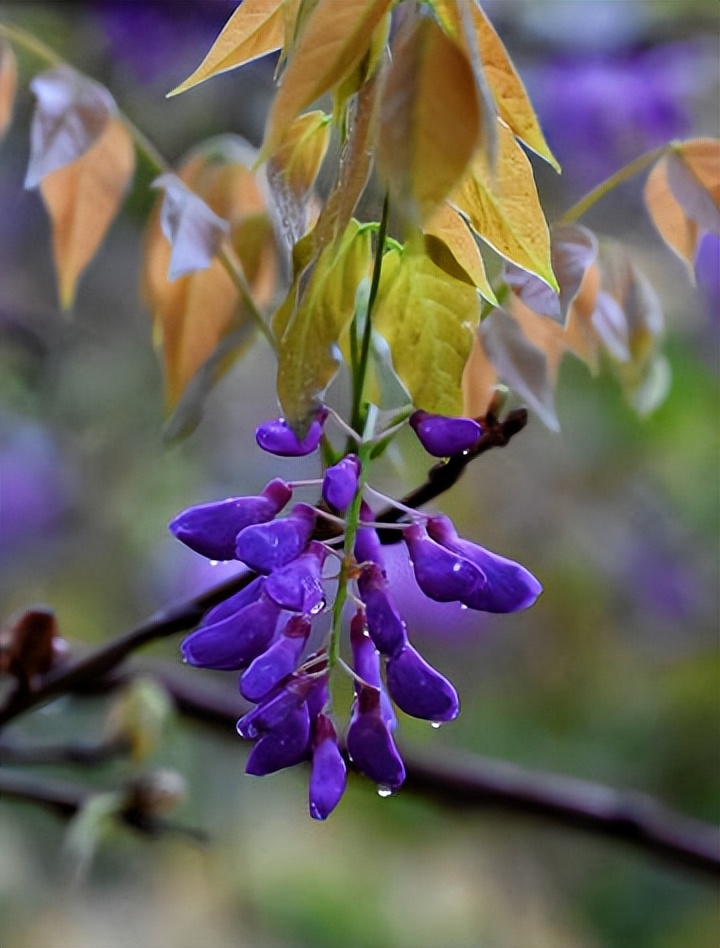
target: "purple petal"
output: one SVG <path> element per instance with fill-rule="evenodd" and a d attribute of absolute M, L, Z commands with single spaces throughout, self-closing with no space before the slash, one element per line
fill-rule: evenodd
<path fill-rule="evenodd" d="M 384 562 L 381 543 L 376 529 L 372 527 L 359 527 L 356 536 L 354 554 L 358 563 L 374 562 L 384 571 Z M 363 502 L 360 511 L 360 520 L 366 522 L 372 522 L 374 518 L 373 512 L 367 504 Z"/>
<path fill-rule="evenodd" d="M 240 678 L 240 692 L 246 699 L 258 703 L 286 678 L 295 671 L 307 641 L 310 631 L 310 622 L 302 617 L 292 617 L 281 632 L 280 638 L 276 641 L 264 652 L 256 657 Z"/>
<path fill-rule="evenodd" d="M 316 680 L 304 675 L 293 676 L 288 682 L 265 699 L 263 703 L 252 709 L 239 719 L 236 726 L 238 733 L 244 738 L 253 740 L 270 731 L 277 729 L 289 714 L 305 703 L 308 696 L 316 685 Z"/>
<path fill-rule="evenodd" d="M 298 613 L 315 614 L 322 609 L 325 603 L 325 594 L 321 577 L 323 565 L 328 553 L 327 548 L 321 543 L 312 540 L 305 552 L 280 569 L 273 571 L 266 581 L 265 588 L 266 594 L 284 609 Z"/>
<path fill-rule="evenodd" d="M 532 606 L 542 591 L 542 586 L 534 576 L 520 564 L 493 553 L 473 543 L 459 538 L 449 518 L 440 515 L 428 521 L 428 533 L 445 547 L 472 562 L 487 578 L 485 586 L 471 590 L 466 596 L 457 597 L 468 607 L 482 611 L 497 613 L 515 612 Z"/>
<path fill-rule="evenodd" d="M 192 665 L 222 670 L 234 670 L 246 667 L 254 658 L 267 648 L 272 639 L 280 612 L 279 606 L 269 600 L 262 598 L 227 618 L 213 624 L 201 627 L 182 642 L 181 649 L 184 660 Z"/>
<path fill-rule="evenodd" d="M 246 765 L 246 773 L 259 776 L 263 776 L 297 764 L 306 757 L 310 731 L 310 720 L 307 706 L 304 702 L 300 707 L 291 711 L 277 728 L 261 737 L 249 755 Z"/>
<path fill-rule="evenodd" d="M 323 478 L 322 491 L 323 498 L 329 506 L 342 513 L 350 506 L 357 492 L 360 469 L 360 462 L 356 455 L 350 454 L 333 466 L 327 469 Z"/>
<path fill-rule="evenodd" d="M 393 700 L 404 712 L 414 717 L 437 722 L 445 722 L 453 720 L 459 713 L 459 701 L 457 693 L 451 683 L 425 661 L 411 645 L 407 644 L 397 655 L 388 659 L 387 666 L 387 681 L 388 689 Z"/>
<path fill-rule="evenodd" d="M 379 567 L 373 564 L 365 569 L 358 580 L 358 590 L 365 605 L 368 631 L 374 645 L 380 653 L 387 656 L 396 654 L 407 642 L 406 627 L 387 591 L 387 581 Z"/>
<path fill-rule="evenodd" d="M 204 504 L 189 508 L 182 512 L 170 523 L 169 528 L 178 539 L 196 552 L 210 559 L 221 561 L 235 558 L 235 542 L 238 533 L 248 525 L 270 521 L 284 507 L 292 495 L 292 490 L 284 481 L 277 479 L 268 484 L 259 496 L 230 498 L 220 502 Z"/>
<path fill-rule="evenodd" d="M 462 555 L 452 552 L 429 537 L 425 528 L 418 524 L 413 524 L 402 533 L 409 551 L 416 580 L 422 591 L 430 598 L 440 602 L 459 601 L 466 602 L 467 597 L 473 595 L 486 584 L 486 578 L 481 568 Z"/>
<path fill-rule="evenodd" d="M 366 630 L 366 616 L 363 610 L 359 610 L 351 620 L 350 633 L 354 671 L 363 681 L 379 690 L 382 716 L 389 729 L 394 731 L 397 726 L 397 720 L 391 703 L 382 683 L 379 654 L 372 640 Z M 356 683 L 356 694 L 361 685 Z"/>
<path fill-rule="evenodd" d="M 315 515 L 311 508 L 303 504 L 297 504 L 288 518 L 272 522 L 248 526 L 238 534 L 236 545 L 236 556 L 250 568 L 265 574 L 285 565 L 295 559 L 307 546 L 314 526 Z"/>
<path fill-rule="evenodd" d="M 324 423 L 328 412 L 324 409 L 317 413 L 315 418 L 311 423 L 304 437 L 301 441 L 284 418 L 267 421 L 256 428 L 256 441 L 261 449 L 278 456 L 289 457 L 305 456 L 316 450 L 322 437 Z"/>
<path fill-rule="evenodd" d="M 346 742 L 349 755 L 357 769 L 381 786 L 396 790 L 404 782 L 405 776 L 404 766 L 380 710 L 380 691 L 376 688 L 360 686 L 356 703 L 348 731 Z"/>
<path fill-rule="evenodd" d="M 476 444 L 482 435 L 482 429 L 479 423 L 470 418 L 441 416 L 418 410 L 411 415 L 409 422 L 426 451 L 436 457 L 449 457 L 472 449 Z"/>
<path fill-rule="evenodd" d="M 311 772 L 309 786 L 309 807 L 311 816 L 318 820 L 325 820 L 338 804 L 345 790 L 347 779 L 347 771 L 345 763 L 337 745 L 337 740 L 335 730 L 329 718 L 321 713 L 316 722 L 313 744 Z"/>

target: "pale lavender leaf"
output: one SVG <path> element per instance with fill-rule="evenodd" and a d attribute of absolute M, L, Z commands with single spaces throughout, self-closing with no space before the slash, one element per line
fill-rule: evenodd
<path fill-rule="evenodd" d="M 156 178 L 152 186 L 165 191 L 160 216 L 160 221 L 163 234 L 171 245 L 171 253 L 167 277 L 172 280 L 192 272 L 205 269 L 211 264 L 230 228 L 229 222 L 215 214 L 205 202 L 182 182 L 180 178 L 170 172 Z"/>

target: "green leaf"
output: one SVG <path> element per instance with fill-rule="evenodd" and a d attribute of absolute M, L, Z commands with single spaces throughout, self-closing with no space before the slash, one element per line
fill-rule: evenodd
<path fill-rule="evenodd" d="M 441 269 L 424 253 L 394 250 L 384 256 L 380 287 L 373 320 L 374 327 L 385 339 L 390 347 L 394 370 L 411 396 L 415 407 L 440 414 L 457 415 L 462 413 L 461 378 L 472 346 L 473 334 L 480 315 L 480 299 L 476 290 L 465 282 L 451 277 Z"/>
<path fill-rule="evenodd" d="M 285 328 L 279 340 L 277 390 L 283 412 L 290 424 L 300 427 L 315 406 L 319 395 L 326 389 L 337 371 L 340 360 L 339 339 L 347 323 L 352 319 L 357 287 L 370 272 L 372 263 L 370 232 L 353 220 L 348 226 L 339 245 L 331 245 L 324 250 L 314 267 L 307 286 L 298 303 L 295 312 L 291 315 L 292 303 L 296 293 L 295 285 L 273 321 L 275 331 Z"/>
<path fill-rule="evenodd" d="M 482 153 L 478 153 L 468 173 L 450 199 L 453 204 L 466 214 L 474 231 L 502 256 L 545 281 L 555 292 L 559 289 L 551 264 L 549 231 L 537 191 L 530 162 L 509 128 L 498 122 L 498 155 L 495 170 L 491 169 Z"/>

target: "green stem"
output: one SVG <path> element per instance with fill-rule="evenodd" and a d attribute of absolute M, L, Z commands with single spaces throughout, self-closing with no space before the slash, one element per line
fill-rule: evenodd
<path fill-rule="evenodd" d="M 277 349 L 275 340 L 252 297 L 251 291 L 240 263 L 236 260 L 230 246 L 223 246 L 218 250 L 217 256 L 256 325 L 268 342 L 273 350 Z M 20 28 L 0 23 L 0 37 L 5 37 L 49 65 L 55 67 L 68 64 L 48 46 L 32 34 Z M 117 115 L 131 137 L 136 149 L 158 174 L 171 171 L 172 167 L 148 137 L 119 109 Z"/>
<path fill-rule="evenodd" d="M 372 313 L 378 294 L 387 229 L 389 213 L 389 200 L 387 194 L 384 200 L 381 219 L 378 230 L 374 264 L 366 312 L 366 316 L 359 360 L 357 366 L 353 366 L 353 403 L 351 417 L 351 427 L 359 432 L 364 426 L 363 409 L 363 399 L 367 373 L 372 333 Z M 353 326 L 353 331 L 356 332 L 357 326 Z"/>
<path fill-rule="evenodd" d="M 559 221 L 560 225 L 573 223 L 583 215 L 599 200 L 604 197 L 617 186 L 623 183 L 650 165 L 675 147 L 675 143 L 668 143 L 641 155 L 620 169 L 598 185 L 563 214 Z"/>

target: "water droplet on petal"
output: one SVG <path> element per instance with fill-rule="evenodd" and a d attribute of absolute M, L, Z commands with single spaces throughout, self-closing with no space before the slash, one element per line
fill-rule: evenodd
<path fill-rule="evenodd" d="M 456 573 L 460 571 L 462 567 L 461 564 L 457 562 L 453 564 L 452 571 L 454 573 Z"/>
<path fill-rule="evenodd" d="M 445 722 L 431 722 L 431 727 L 434 729 L 438 729 L 442 727 L 444 723 Z"/>
<path fill-rule="evenodd" d="M 395 791 L 391 788 L 380 784 L 377 788 L 377 792 L 380 797 L 385 798 L 392 796 Z"/>
<path fill-rule="evenodd" d="M 327 602 L 323 597 L 310 611 L 310 616 L 316 616 L 326 608 Z"/>
<path fill-rule="evenodd" d="M 463 611 L 469 610 L 467 609 L 469 608 L 467 605 L 463 604 L 460 605 L 460 610 Z"/>
<path fill-rule="evenodd" d="M 217 560 L 210 560 L 210 564 L 208 564 L 212 567 L 215 567 L 219 565 L 219 561 Z"/>

